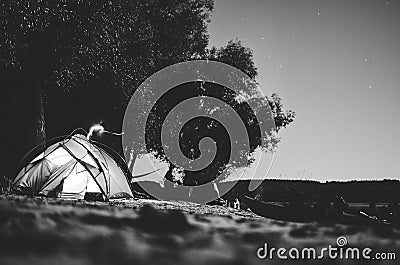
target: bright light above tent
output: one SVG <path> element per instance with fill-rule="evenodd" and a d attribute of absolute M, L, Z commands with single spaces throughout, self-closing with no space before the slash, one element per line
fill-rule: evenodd
<path fill-rule="evenodd" d="M 120 136 L 124 134 L 124 132 L 118 133 L 113 132 L 106 130 L 105 129 L 102 125 L 98 124 L 95 124 L 90 127 L 89 132 L 87 135 L 87 139 L 89 140 L 92 136 L 95 131 L 97 131 L 100 136 L 103 133 L 107 133 Z"/>

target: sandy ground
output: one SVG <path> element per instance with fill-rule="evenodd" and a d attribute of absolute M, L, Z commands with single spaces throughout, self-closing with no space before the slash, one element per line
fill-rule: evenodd
<path fill-rule="evenodd" d="M 380 226 L 368 227 L 340 225 L 325 225 L 314 223 L 305 224 L 282 222 L 260 217 L 250 212 L 217 206 L 200 205 L 184 202 L 171 202 L 137 199 L 139 200 L 117 201 L 106 203 L 63 201 L 41 198 L 30 198 L 19 196 L 0 196 L 0 264 L 205 264 L 209 265 L 214 264 L 399 264 L 400 229 Z M 324 259 L 316 260 L 281 260 L 276 255 L 271 259 L 261 259 L 257 257 L 257 250 L 267 242 L 269 248 L 298 248 L 313 247 L 318 251 L 330 245 L 337 248 L 336 241 L 339 236 L 345 236 L 348 242 L 347 247 L 369 248 L 373 250 L 370 256 L 378 252 L 387 252 L 396 253 L 397 260 L 373 261 L 359 260 L 331 259 L 326 255 Z"/>

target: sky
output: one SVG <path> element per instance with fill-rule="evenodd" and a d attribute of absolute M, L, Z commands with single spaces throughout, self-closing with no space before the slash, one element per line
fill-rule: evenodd
<path fill-rule="evenodd" d="M 255 63 L 259 73 L 258 81 L 264 94 L 278 93 L 286 107 L 295 111 L 297 116 L 294 122 L 280 133 L 281 141 L 269 174 L 269 178 L 316 180 L 320 181 L 374 179 L 396 179 L 400 177 L 400 106 L 399 102 L 400 98 L 400 1 L 372 0 L 291 1 L 279 0 L 216 0 L 209 27 L 210 44 L 218 47 L 226 45 L 229 40 L 237 38 L 246 46 L 253 50 Z"/>

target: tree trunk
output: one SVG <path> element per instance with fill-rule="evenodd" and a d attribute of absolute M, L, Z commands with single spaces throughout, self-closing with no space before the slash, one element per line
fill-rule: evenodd
<path fill-rule="evenodd" d="M 2 129 L 2 139 L 4 139 L 4 147 L 1 152 L 3 159 L 3 166 L 0 170 L 0 175 L 6 176 L 12 180 L 23 165 L 21 160 L 30 150 L 39 145 L 43 148 L 46 140 L 45 123 L 45 118 L 42 89 L 39 85 L 40 83 L 28 78 L 31 77 L 26 75 L 18 76 L 11 76 L 12 72 L 9 76 L 1 79 L 4 89 L 4 93 L 1 106 L 5 115 L 4 127 Z"/>
<path fill-rule="evenodd" d="M 44 150 L 46 146 L 46 140 L 45 119 L 44 105 L 43 98 L 43 91 L 40 85 L 39 80 L 36 85 L 37 93 L 38 97 L 37 98 L 37 117 L 36 138 L 36 145 L 42 147 L 39 149 Z"/>
<path fill-rule="evenodd" d="M 133 148 L 130 148 L 129 153 L 128 152 L 129 156 L 129 157 L 128 161 L 126 161 L 128 168 L 132 176 L 133 176 L 133 170 L 136 158 L 136 154 L 134 152 Z"/>

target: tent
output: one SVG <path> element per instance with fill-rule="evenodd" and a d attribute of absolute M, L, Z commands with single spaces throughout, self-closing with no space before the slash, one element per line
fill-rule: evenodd
<path fill-rule="evenodd" d="M 111 154 L 110 150 L 106 151 L 105 147 L 93 141 L 87 140 L 85 136 L 81 134 L 68 136 L 62 140 L 51 145 L 25 165 L 19 172 L 15 178 L 14 183 L 14 187 L 21 193 L 25 194 L 77 199 L 84 199 L 85 195 L 94 194 L 101 194 L 104 199 L 110 199 L 118 197 L 132 197 L 132 192 L 129 183 L 129 171 L 124 169 L 123 163 L 118 163 Z"/>
<path fill-rule="evenodd" d="M 154 182 L 162 184 L 164 183 L 164 177 L 169 169 L 169 163 L 159 160 L 155 158 L 150 154 L 145 154 L 140 156 L 135 159 L 134 164 L 132 171 L 133 176 L 132 183 L 145 182 Z"/>

